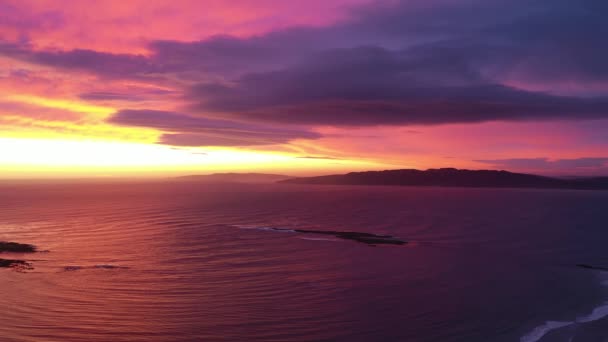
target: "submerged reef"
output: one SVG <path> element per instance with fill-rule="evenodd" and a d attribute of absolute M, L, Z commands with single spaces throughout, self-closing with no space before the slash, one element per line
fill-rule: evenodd
<path fill-rule="evenodd" d="M 73 271 L 77 271 L 87 269 L 103 269 L 107 270 L 124 269 L 130 269 L 128 268 L 130 267 L 107 264 L 97 264 L 99 265 L 87 266 L 79 266 L 75 265 L 65 266 L 64 265 L 63 270 L 69 272 Z"/>
<path fill-rule="evenodd" d="M 369 233 L 362 232 L 340 231 L 326 231 L 312 230 L 296 229 L 293 231 L 300 233 L 319 234 L 326 235 L 330 235 L 338 238 L 350 240 L 371 245 L 385 244 L 398 245 L 403 245 L 408 243 L 395 237 L 388 235 L 380 235 Z"/>
<path fill-rule="evenodd" d="M 23 272 L 24 271 L 28 270 L 32 270 L 33 268 L 32 264 L 24 260 L 6 259 L 0 259 L 0 268 L 11 268 L 17 271 Z"/>
<path fill-rule="evenodd" d="M 264 228 L 264 230 L 269 230 L 289 232 L 308 234 L 325 235 L 329 235 L 337 238 L 354 241 L 373 246 L 385 244 L 390 245 L 403 245 L 407 243 L 407 241 L 401 240 L 393 236 L 387 235 L 381 235 L 363 232 L 343 231 L 330 231 L 318 230 L 296 229 L 272 228 Z"/>

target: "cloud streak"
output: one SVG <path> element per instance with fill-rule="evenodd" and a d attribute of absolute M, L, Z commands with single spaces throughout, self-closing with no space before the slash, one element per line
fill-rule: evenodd
<path fill-rule="evenodd" d="M 564 170 L 589 169 L 594 170 L 603 170 L 608 169 L 608 157 L 583 157 L 585 158 L 563 159 L 535 158 L 518 158 L 506 159 L 484 160 L 476 160 L 474 161 L 501 168 L 514 169 L 543 170 L 547 171 Z"/>
<path fill-rule="evenodd" d="M 268 127 L 230 121 L 194 117 L 172 112 L 152 110 L 121 110 L 109 119 L 110 123 L 126 126 L 152 128 L 165 132 L 161 137 L 159 143 L 177 146 L 251 146 L 281 144 L 298 139 L 314 139 L 321 138 L 319 134 L 310 131 L 290 129 L 283 129 L 275 127 Z"/>
<path fill-rule="evenodd" d="M 308 159 L 325 160 L 341 160 L 342 158 L 333 157 L 329 156 L 299 156 L 295 158 L 302 159 Z"/>
<path fill-rule="evenodd" d="M 567 119 L 599 118 L 608 116 L 608 98 L 581 98 L 549 95 L 544 93 L 525 91 L 498 84 L 488 83 L 478 74 L 464 66 L 460 67 L 450 64 L 449 57 L 444 60 L 433 62 L 441 52 L 432 49 L 415 58 L 408 52 L 365 47 L 361 48 L 333 50 L 300 65 L 285 70 L 244 75 L 235 85 L 203 84 L 194 87 L 188 95 L 190 99 L 205 99 L 193 106 L 194 110 L 216 113 L 234 118 L 252 118 L 269 122 L 332 125 L 374 125 L 433 124 L 488 121 L 492 120 Z"/>

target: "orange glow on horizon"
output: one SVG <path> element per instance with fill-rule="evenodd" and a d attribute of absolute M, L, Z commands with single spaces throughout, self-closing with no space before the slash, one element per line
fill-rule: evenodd
<path fill-rule="evenodd" d="M 608 82 L 594 75 L 585 81 L 578 67 L 566 68 L 550 78 L 534 74 L 536 59 L 543 60 L 540 49 L 523 48 L 521 53 L 540 53 L 525 64 L 518 55 L 478 59 L 476 49 L 462 48 L 463 63 L 452 64 L 432 54 L 437 39 L 392 21 L 433 10 L 425 1 L 321 0 L 291 1 L 269 0 L 174 0 L 37 1 L 3 0 L 0 11 L 0 178 L 145 175 L 152 176 L 222 172 L 264 172 L 308 175 L 397 168 L 432 168 L 505 169 L 518 172 L 570 175 L 608 175 L 608 117 L 605 113 Z M 569 58 L 589 49 L 568 50 Z M 387 27 L 376 25 L 386 15 Z M 446 40 L 457 47 L 462 39 Z"/>
<path fill-rule="evenodd" d="M 217 172 L 284 172 L 292 174 L 317 174 L 320 170 L 327 171 L 342 172 L 348 170 L 361 170 L 382 168 L 382 164 L 367 161 L 345 160 L 341 161 L 297 158 L 293 155 L 278 153 L 247 151 L 235 149 L 218 148 L 198 149 L 180 148 L 151 144 L 104 141 L 89 141 L 0 138 L 0 174 L 5 178 L 58 177 L 115 177 L 126 176 L 149 177 L 173 175 L 198 174 Z"/>

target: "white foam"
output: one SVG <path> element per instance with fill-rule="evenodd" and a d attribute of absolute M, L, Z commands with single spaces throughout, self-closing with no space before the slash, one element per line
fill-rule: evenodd
<path fill-rule="evenodd" d="M 533 331 L 520 338 L 520 342 L 535 342 L 539 340 L 550 331 L 573 324 L 582 323 L 587 323 L 599 320 L 608 316 L 608 302 L 606 302 L 601 305 L 593 309 L 591 313 L 587 315 L 578 317 L 573 321 L 566 322 L 548 321 L 544 324 L 535 328 Z M 603 286 L 608 286 L 608 272 L 599 272 L 600 282 Z"/>
<path fill-rule="evenodd" d="M 581 323 L 586 323 L 598 320 L 608 316 L 608 302 L 607 302 L 602 305 L 598 307 L 594 308 L 591 314 L 581 317 L 577 318 L 576 322 Z"/>
<path fill-rule="evenodd" d="M 590 314 L 583 316 L 579 317 L 574 321 L 563 322 L 557 321 L 547 321 L 542 325 L 537 327 L 531 332 L 527 334 L 520 338 L 520 342 L 534 342 L 538 341 L 545 335 L 552 330 L 579 323 L 587 323 L 599 320 L 603 318 L 608 316 L 608 301 L 600 306 L 594 308 Z"/>
<path fill-rule="evenodd" d="M 608 288 L 608 272 L 601 272 L 597 274 L 600 278 L 600 281 L 603 286 L 607 286 Z"/>
<path fill-rule="evenodd" d="M 549 332 L 553 330 L 574 324 L 574 322 L 547 321 L 542 325 L 535 328 L 529 333 L 525 335 L 520 338 L 520 342 L 534 342 L 538 341 L 545 335 Z"/>

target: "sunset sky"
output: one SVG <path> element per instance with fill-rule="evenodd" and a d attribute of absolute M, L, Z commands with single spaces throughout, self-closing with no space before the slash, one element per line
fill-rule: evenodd
<path fill-rule="evenodd" d="M 413 0 L 406 1 L 340 0 L 104 0 L 61 1 L 57 0 L 0 0 L 0 178 L 130 176 L 161 176 L 232 171 L 269 172 L 306 175 L 377 169 L 454 167 L 477 169 L 502 169 L 551 175 L 608 175 L 608 19 L 608 2 L 601 0 Z"/>

